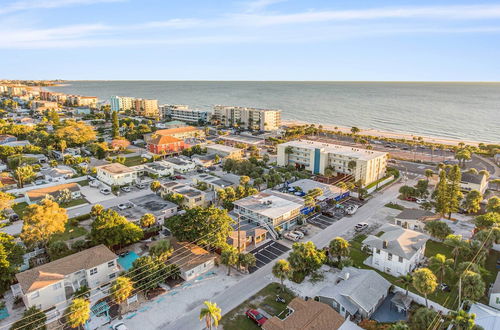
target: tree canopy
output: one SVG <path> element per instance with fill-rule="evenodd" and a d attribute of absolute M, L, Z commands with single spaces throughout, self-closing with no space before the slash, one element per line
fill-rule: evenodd
<path fill-rule="evenodd" d="M 58 141 L 63 140 L 67 142 L 68 144 L 73 146 L 80 145 L 96 140 L 96 134 L 93 127 L 81 121 L 66 120 L 62 127 L 58 128 L 55 133 L 55 137 Z"/>
<path fill-rule="evenodd" d="M 92 223 L 90 235 L 91 240 L 98 244 L 103 244 L 111 248 L 115 246 L 133 243 L 139 240 L 143 237 L 143 231 L 136 225 L 130 222 L 124 217 L 120 215 L 115 211 L 111 209 L 108 209 L 101 212 Z"/>

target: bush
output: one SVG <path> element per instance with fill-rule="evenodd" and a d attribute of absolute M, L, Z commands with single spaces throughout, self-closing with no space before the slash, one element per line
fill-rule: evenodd
<path fill-rule="evenodd" d="M 294 271 L 293 273 L 292 271 L 292 275 L 290 279 L 290 280 L 296 283 L 302 283 L 305 278 L 306 274 L 302 272 L 300 272 Z"/>
<path fill-rule="evenodd" d="M 89 214 L 82 214 L 84 215 L 77 216 L 70 219 L 71 221 L 74 220 L 78 221 L 78 222 L 90 219 L 91 217 L 91 215 Z"/>
<path fill-rule="evenodd" d="M 396 203 L 391 202 L 386 204 L 385 203 L 385 207 L 391 208 L 399 210 L 403 210 L 404 208 L 403 206 Z"/>
<path fill-rule="evenodd" d="M 81 251 L 87 249 L 89 244 L 88 243 L 87 241 L 83 240 L 78 240 L 74 242 L 73 243 L 71 246 L 72 249 L 76 251 Z"/>
<path fill-rule="evenodd" d="M 66 243 L 62 241 L 56 241 L 49 244 L 47 252 L 51 260 L 52 261 L 66 256 L 70 254 L 71 254 L 71 252 Z"/>

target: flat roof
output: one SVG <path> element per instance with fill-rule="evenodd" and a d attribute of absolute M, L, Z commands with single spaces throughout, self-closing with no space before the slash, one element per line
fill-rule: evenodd
<path fill-rule="evenodd" d="M 260 138 L 253 137 L 244 135 L 240 135 L 230 134 L 231 135 L 220 136 L 220 139 L 225 140 L 248 144 L 261 144 L 265 142 L 265 140 Z"/>
<path fill-rule="evenodd" d="M 379 151 L 371 150 L 348 146 L 327 143 L 315 141 L 305 140 L 295 140 L 280 144 L 278 147 L 285 147 L 289 146 L 308 149 L 320 149 L 325 152 L 363 160 L 368 160 L 376 158 L 387 155 L 389 153 Z"/>
<path fill-rule="evenodd" d="M 108 172 L 114 174 L 134 173 L 134 170 L 124 165 L 117 163 L 112 163 L 110 164 L 100 165 L 95 167 L 96 169 L 100 169 Z"/>
<path fill-rule="evenodd" d="M 239 207 L 247 209 L 264 216 L 274 219 L 283 215 L 284 214 L 303 207 L 304 206 L 303 199 L 293 196 L 269 190 L 266 190 L 255 195 L 246 197 L 236 201 L 233 203 Z"/>
<path fill-rule="evenodd" d="M 220 144 L 210 144 L 212 145 L 207 145 L 208 152 L 211 148 L 213 150 L 217 150 L 229 153 L 238 152 L 244 151 L 242 150 L 244 149 L 228 146 Z"/>
<path fill-rule="evenodd" d="M 117 206 L 111 208 L 116 211 L 121 215 L 132 221 L 140 219 L 144 214 L 149 213 L 153 214 L 155 216 L 161 215 L 164 210 L 166 210 L 179 207 L 177 205 L 169 201 L 167 201 L 157 195 L 153 193 L 147 195 L 132 199 L 129 202 L 134 206 L 124 210 L 119 209 Z"/>

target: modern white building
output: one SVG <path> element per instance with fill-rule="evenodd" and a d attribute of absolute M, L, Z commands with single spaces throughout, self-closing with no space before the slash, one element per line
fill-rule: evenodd
<path fill-rule="evenodd" d="M 135 107 L 135 98 L 131 97 L 113 96 L 110 98 L 110 102 L 111 110 L 114 111 L 122 111 L 133 110 Z"/>
<path fill-rule="evenodd" d="M 277 162 L 277 166 L 293 166 L 311 171 L 314 174 L 325 174 L 325 169 L 330 168 L 334 175 L 352 175 L 355 181 L 362 180 L 365 186 L 384 177 L 386 172 L 388 153 L 348 146 L 338 145 L 306 140 L 295 140 L 278 145 L 277 150 L 278 157 Z"/>
<path fill-rule="evenodd" d="M 214 108 L 213 118 L 225 126 L 234 127 L 241 127 L 247 129 L 266 131 L 279 130 L 281 123 L 281 110 L 275 109 L 262 109 L 246 107 L 230 106 L 216 105 Z"/>
<path fill-rule="evenodd" d="M 133 183 L 137 181 L 137 171 L 126 166 L 118 163 L 112 163 L 95 167 L 97 174 L 97 179 L 101 181 L 110 186 L 119 186 L 128 185 Z"/>
<path fill-rule="evenodd" d="M 422 233 L 390 224 L 386 224 L 379 229 L 382 234 L 378 236 L 370 235 L 361 243 L 372 251 L 372 255 L 365 261 L 365 264 L 397 277 L 405 275 L 413 271 L 424 259 L 424 255 L 426 243 L 429 237 Z"/>
<path fill-rule="evenodd" d="M 277 236 L 275 228 L 280 226 L 283 230 L 287 230 L 296 225 L 302 216 L 301 211 L 304 207 L 304 200 L 300 197 L 271 190 L 265 190 L 255 195 L 246 197 L 234 202 L 234 212 L 239 216 L 241 220 L 256 223 L 265 227 L 273 236 Z"/>
<path fill-rule="evenodd" d="M 182 173 L 183 173 L 194 170 L 196 168 L 196 164 L 192 161 L 177 157 L 169 157 L 171 158 L 167 158 L 160 163 L 162 163 L 169 167 L 173 168 L 175 172 Z"/>
<path fill-rule="evenodd" d="M 220 144 L 209 144 L 211 145 L 207 145 L 206 149 L 208 154 L 215 154 L 224 159 L 226 158 L 233 159 L 237 160 L 242 158 L 244 153 L 244 150 L 239 148 L 234 147 Z"/>
<path fill-rule="evenodd" d="M 190 123 L 207 123 L 210 119 L 210 112 L 205 110 L 194 109 L 190 109 L 188 105 L 161 105 L 160 110 L 161 118 L 168 118 L 172 120 L 177 120 Z"/>
<path fill-rule="evenodd" d="M 43 310 L 48 309 L 59 303 L 61 303 L 70 298 L 74 292 L 83 286 L 88 286 L 91 290 L 108 283 L 111 280 L 117 277 L 119 270 L 117 261 L 117 257 L 113 252 L 103 245 L 99 245 L 23 272 L 16 274 L 17 283 L 10 288 L 14 296 L 21 296 L 26 307 L 28 308 L 34 306 Z"/>
<path fill-rule="evenodd" d="M 499 310 L 500 310 L 500 272 L 498 272 L 494 283 L 490 290 L 489 302 L 489 306 L 493 307 Z"/>
<path fill-rule="evenodd" d="M 175 181 L 171 181 L 162 184 L 161 194 L 164 198 L 170 194 L 178 194 L 183 196 L 183 200 L 180 204 L 186 208 L 203 207 L 207 206 L 209 201 L 205 192 L 200 190 Z"/>

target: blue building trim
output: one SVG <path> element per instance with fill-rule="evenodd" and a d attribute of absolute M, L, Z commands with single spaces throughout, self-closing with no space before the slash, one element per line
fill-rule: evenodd
<path fill-rule="evenodd" d="M 317 149 L 316 147 L 314 155 L 314 160 L 313 173 L 315 174 L 319 174 L 320 168 L 320 157 L 321 153 L 320 149 Z"/>

